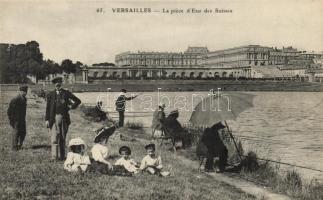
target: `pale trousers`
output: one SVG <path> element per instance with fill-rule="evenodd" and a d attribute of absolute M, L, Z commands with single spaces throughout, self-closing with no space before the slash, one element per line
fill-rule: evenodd
<path fill-rule="evenodd" d="M 65 153 L 66 137 L 68 129 L 68 125 L 66 121 L 66 119 L 64 119 L 63 115 L 59 114 L 58 113 L 55 117 L 55 122 L 51 129 L 51 158 L 54 160 L 64 160 L 65 158 Z"/>

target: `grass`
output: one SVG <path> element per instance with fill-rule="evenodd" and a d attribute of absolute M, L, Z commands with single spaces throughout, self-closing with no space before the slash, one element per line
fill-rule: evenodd
<path fill-rule="evenodd" d="M 323 200 L 323 185 L 318 181 L 314 179 L 309 182 L 303 179 L 301 175 L 294 169 L 289 170 L 285 171 L 281 170 L 280 165 L 278 164 L 273 164 L 269 162 L 257 160 L 257 151 L 249 151 L 243 158 L 240 171 L 238 173 L 239 176 L 248 180 L 253 180 L 257 184 L 268 187 L 275 192 L 284 194 L 289 196 L 294 199 L 309 200 Z M 199 139 L 203 132 L 204 131 L 200 128 L 185 127 L 189 132 L 193 136 L 189 136 L 194 139 L 192 144 L 196 145 Z M 195 150 L 196 146 L 195 146 L 180 153 L 184 156 L 192 160 L 197 160 Z"/>
<path fill-rule="evenodd" d="M 143 124 L 142 122 L 131 122 L 127 121 L 125 125 L 127 128 L 137 130 L 143 130 L 144 125 Z"/>
<path fill-rule="evenodd" d="M 310 183 L 303 179 L 301 175 L 295 169 L 291 169 L 286 171 L 281 170 L 279 164 L 272 164 L 268 162 L 261 162 L 256 170 L 254 167 L 252 171 L 245 170 L 244 166 L 240 174 L 245 177 L 250 178 L 261 184 L 270 188 L 275 192 L 285 194 L 289 196 L 293 197 L 293 199 L 311 200 L 323 200 L 323 185 L 314 179 L 310 181 Z"/>
<path fill-rule="evenodd" d="M 0 106 L 1 110 L 0 144 L 0 167 L 1 171 L 0 180 L 0 199 L 139 199 L 221 199 L 225 200 L 238 199 L 254 199 L 254 197 L 243 192 L 236 188 L 218 181 L 213 178 L 197 172 L 194 166 L 187 165 L 179 160 L 177 156 L 167 151 L 162 147 L 157 146 L 157 153 L 162 157 L 164 168 L 171 172 L 171 176 L 164 178 L 143 174 L 133 177 L 126 177 L 110 176 L 95 174 L 75 174 L 67 172 L 63 170 L 63 162 L 50 162 L 50 135 L 44 124 L 45 102 L 29 95 L 27 111 L 27 135 L 24 146 L 24 149 L 18 152 L 11 152 L 10 145 L 11 128 L 9 127 L 6 112 L 9 100 L 16 93 L 2 93 Z M 118 130 L 115 134 L 111 136 L 107 145 L 110 150 L 110 161 L 113 162 L 118 158 L 118 150 L 120 146 L 127 145 L 132 149 L 132 157 L 139 163 L 146 153 L 143 146 L 151 141 L 145 139 L 130 141 L 126 141 L 120 140 L 120 134 L 131 136 L 144 135 L 140 130 L 134 130 L 123 128 Z M 102 126 L 102 123 L 91 122 L 82 117 L 82 113 L 80 110 L 70 111 L 72 123 L 70 127 L 67 140 L 76 137 L 81 137 L 88 145 L 88 150 L 93 146 L 94 130 Z"/>

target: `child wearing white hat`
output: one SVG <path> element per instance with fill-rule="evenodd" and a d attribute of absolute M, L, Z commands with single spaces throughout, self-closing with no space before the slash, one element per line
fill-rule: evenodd
<path fill-rule="evenodd" d="M 69 147 L 70 151 L 67 155 L 67 157 L 64 163 L 64 169 L 70 172 L 85 172 L 87 169 L 89 165 L 91 165 L 90 159 L 86 152 L 86 145 L 84 141 L 80 138 L 74 138 L 69 141 Z"/>

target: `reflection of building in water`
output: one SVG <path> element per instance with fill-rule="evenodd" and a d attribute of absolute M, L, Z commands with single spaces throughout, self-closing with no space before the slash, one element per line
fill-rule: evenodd
<path fill-rule="evenodd" d="M 298 80 L 304 80 L 308 76 L 307 69 L 312 68 L 314 63 L 319 63 L 319 68 L 322 64 L 322 53 L 313 53 L 300 51 L 292 47 L 284 47 L 281 49 L 257 45 L 245 45 L 247 46 L 236 47 L 222 50 L 210 51 L 205 47 L 189 47 L 185 52 L 126 52 L 116 55 L 115 60 L 116 66 L 102 66 L 98 65 L 89 67 L 89 75 L 90 79 L 179 79 L 206 79 L 229 78 L 237 79 L 242 78 L 297 78 L 302 77 Z"/>

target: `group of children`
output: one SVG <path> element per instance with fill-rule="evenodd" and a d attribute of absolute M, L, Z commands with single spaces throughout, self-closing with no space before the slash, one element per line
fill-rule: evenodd
<path fill-rule="evenodd" d="M 115 125 L 111 127 L 105 127 L 99 130 L 98 131 L 94 140 L 94 145 L 91 150 L 92 158 L 87 155 L 86 146 L 85 142 L 80 138 L 75 138 L 70 140 L 68 145 L 70 150 L 64 163 L 64 169 L 70 172 L 97 172 L 102 174 L 115 175 L 127 176 L 131 176 L 140 172 L 146 172 L 157 175 L 162 176 L 167 176 L 171 173 L 163 171 L 162 161 L 160 156 L 155 155 L 155 144 L 149 144 L 145 146 L 147 154 L 142 160 L 139 166 L 131 157 L 131 149 L 127 146 L 123 146 L 119 148 L 119 153 L 121 157 L 112 165 L 108 160 L 109 152 L 108 148 L 105 146 L 110 136 L 114 133 L 116 127 Z"/>

